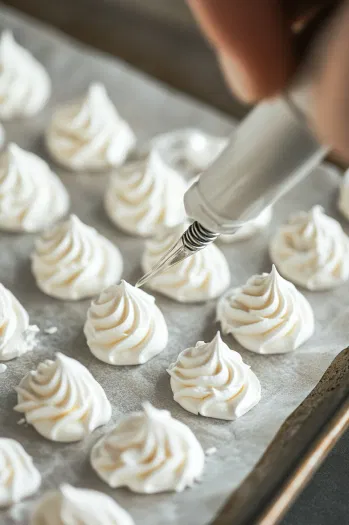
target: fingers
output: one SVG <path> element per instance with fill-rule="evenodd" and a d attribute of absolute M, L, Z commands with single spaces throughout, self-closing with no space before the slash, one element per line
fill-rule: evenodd
<path fill-rule="evenodd" d="M 334 19 L 328 30 L 319 43 L 318 51 L 319 55 L 317 72 L 314 87 L 314 122 L 315 128 L 321 140 L 336 149 L 345 159 L 349 161 L 349 34 L 348 30 L 349 24 L 349 4 L 347 0 Z"/>
<path fill-rule="evenodd" d="M 292 33 L 282 14 L 279 0 L 188 0 L 204 31 L 216 49 L 227 81 L 233 90 L 241 99 L 250 102 L 263 97 L 272 96 L 285 86 L 296 67 L 292 49 Z"/>
<path fill-rule="evenodd" d="M 215 48 L 225 77 L 232 90 L 240 99 L 250 102 L 274 95 L 284 89 L 291 79 L 301 55 L 310 39 L 309 34 L 313 32 L 309 30 L 307 38 L 295 39 L 295 34 L 304 29 L 318 14 L 325 7 L 334 5 L 338 0 L 187 0 L 205 33 Z"/>

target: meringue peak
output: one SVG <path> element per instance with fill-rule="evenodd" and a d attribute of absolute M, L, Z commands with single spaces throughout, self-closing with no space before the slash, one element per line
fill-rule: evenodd
<path fill-rule="evenodd" d="M 119 284 L 115 284 L 104 290 L 97 299 L 92 302 L 87 314 L 87 318 L 84 328 L 87 343 L 92 353 L 103 362 L 114 365 L 131 365 L 142 364 L 157 355 L 167 346 L 168 336 L 167 325 L 162 313 L 155 303 L 154 297 L 122 280 Z"/>
<path fill-rule="evenodd" d="M 223 333 L 231 333 L 240 344 L 249 350 L 263 354 L 288 352 L 296 349 L 312 335 L 314 330 L 314 316 L 310 305 L 304 296 L 297 290 L 295 286 L 279 275 L 274 266 L 270 273 L 252 276 L 242 287 L 230 289 L 217 303 L 217 319 L 221 324 Z"/>
<path fill-rule="evenodd" d="M 168 411 L 158 410 L 149 403 L 144 403 L 142 412 L 134 412 L 120 419 L 112 431 L 100 440 L 93 448 L 91 454 L 91 463 L 93 468 L 101 478 L 113 488 L 125 486 L 134 492 L 143 493 L 156 493 L 173 490 L 179 492 L 192 485 L 201 476 L 204 466 L 205 457 L 201 446 L 192 432 L 187 426 L 172 417 Z"/>
<path fill-rule="evenodd" d="M 171 377 L 171 386 L 174 396 L 174 400 L 191 413 L 198 414 L 203 416 L 228 420 L 233 420 L 245 414 L 259 402 L 261 395 L 261 389 L 259 381 L 248 365 L 244 363 L 239 353 L 229 348 L 227 344 L 223 342 L 219 331 L 209 343 L 199 342 L 193 347 L 183 350 L 178 356 L 176 362 L 171 364 L 167 371 Z"/>

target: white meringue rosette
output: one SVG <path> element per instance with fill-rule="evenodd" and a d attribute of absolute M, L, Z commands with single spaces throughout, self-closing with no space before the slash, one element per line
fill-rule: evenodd
<path fill-rule="evenodd" d="M 345 173 L 342 180 L 339 191 L 338 205 L 338 209 L 347 220 L 349 220 L 349 168 Z"/>
<path fill-rule="evenodd" d="M 48 295 L 56 298 L 70 300 L 77 300 L 99 294 L 103 289 L 120 280 L 123 267 L 122 257 L 119 249 L 107 239 L 101 235 L 93 228 L 83 223 L 75 215 L 71 215 L 69 219 L 48 230 L 36 241 L 34 252 L 32 256 L 32 270 L 39 288 Z"/>
<path fill-rule="evenodd" d="M 2 32 L 0 39 L 0 119 L 7 120 L 19 117 L 29 117 L 38 113 L 45 105 L 51 94 L 51 81 L 43 65 L 36 60 L 30 53 L 30 52 L 18 44 L 14 39 L 11 31 L 7 30 Z"/>
<path fill-rule="evenodd" d="M 47 163 L 37 156 L 22 149 L 14 143 L 10 143 L 0 157 L 0 230 L 33 232 L 41 230 L 60 219 L 66 214 L 69 208 L 69 196 L 65 187 L 56 174 L 53 173 Z"/>
<path fill-rule="evenodd" d="M 262 211 L 255 221 L 250 222 L 238 229 L 236 233 L 232 235 L 228 234 L 224 234 L 219 236 L 218 241 L 225 243 L 232 243 L 247 240 L 261 232 L 268 227 L 271 221 L 273 213 L 272 207 L 268 207 L 263 211 Z"/>
<path fill-rule="evenodd" d="M 71 170 L 78 171 L 90 171 L 107 170 L 123 163 L 135 145 L 135 135 L 127 122 L 121 118 L 109 97 L 104 86 L 98 82 L 90 85 L 86 94 L 82 99 L 63 105 L 55 110 L 46 133 L 46 141 L 49 152 L 55 161 Z"/>
<path fill-rule="evenodd" d="M 160 309 L 156 306 L 154 297 L 122 280 L 119 285 L 114 285 L 104 290 L 98 298 L 92 302 L 87 314 L 87 318 L 84 328 L 88 346 L 93 354 L 102 361 L 114 365 L 130 365 L 143 364 L 161 352 L 166 347 L 168 340 L 168 331 L 165 319 Z"/>
<path fill-rule="evenodd" d="M 295 350 L 311 337 L 314 331 L 314 317 L 312 309 L 305 297 L 296 289 L 294 285 L 279 275 L 274 265 L 270 274 L 254 275 L 242 287 L 229 290 L 218 302 L 217 309 L 217 319 L 221 324 L 223 333 L 232 335 L 244 348 L 260 354 L 268 354 L 285 353 Z"/>
<path fill-rule="evenodd" d="M 0 508 L 12 505 L 33 494 L 37 491 L 41 483 L 41 477 L 39 472 L 34 465 L 32 459 L 24 449 L 20 443 L 15 440 L 7 438 L 0 438 Z"/>
<path fill-rule="evenodd" d="M 217 137 L 208 134 L 199 129 L 191 128 L 185 128 L 172 131 L 155 136 L 150 143 L 150 148 L 156 151 L 163 163 L 166 169 L 176 172 L 187 180 L 197 176 L 203 171 L 207 169 L 219 155 L 227 145 L 228 141 L 227 137 Z"/>
<path fill-rule="evenodd" d="M 312 291 L 330 289 L 348 280 L 349 276 L 349 238 L 344 232 L 339 222 L 325 214 L 321 206 L 315 206 L 308 212 L 301 212 L 291 215 L 287 223 L 280 227 L 270 243 L 270 255 L 273 262 L 283 276 L 291 281 Z"/>
<path fill-rule="evenodd" d="M 183 221 L 185 217 L 183 198 L 188 185 L 180 175 L 166 166 L 154 148 L 143 160 L 128 163 L 114 172 L 106 189 L 104 202 L 106 212 L 113 223 L 118 227 L 128 233 L 145 237 L 153 235 L 158 228 L 166 226 L 171 227 Z"/>
<path fill-rule="evenodd" d="M 219 331 L 213 340 L 207 343 L 201 341 L 197 343 L 195 347 L 185 349 L 179 355 L 176 361 L 169 366 L 168 372 L 171 377 L 171 386 L 174 396 L 174 400 L 191 413 L 208 417 L 226 420 L 234 420 L 244 415 L 256 405 L 261 399 L 261 387 L 257 376 L 253 373 L 248 365 L 244 363 L 240 354 L 227 346 L 222 340 Z"/>
<path fill-rule="evenodd" d="M 98 525 L 134 525 L 134 522 L 129 514 L 113 500 L 110 496 L 94 490 L 78 488 L 65 484 L 60 486 L 59 490 L 49 491 L 40 499 L 35 508 L 29 525 Z"/>
<path fill-rule="evenodd" d="M 111 418 L 111 406 L 102 387 L 94 378 L 87 368 L 77 361 L 61 353 L 57 353 L 54 361 L 48 359 L 40 363 L 36 370 L 28 373 L 21 381 L 17 388 L 18 402 L 14 409 L 18 412 L 23 413 L 27 423 L 32 425 L 39 434 L 52 441 L 63 442 L 73 442 L 81 440 L 100 426 L 106 424 Z"/>
<path fill-rule="evenodd" d="M 180 263 L 150 279 L 147 285 L 150 289 L 154 290 L 179 302 L 187 303 L 192 302 L 202 302 L 220 296 L 228 287 L 230 280 L 230 274 L 229 267 L 224 255 L 216 245 L 211 244 Z M 183 223 L 171 229 L 164 229 L 158 232 L 154 238 L 147 240 L 141 262 L 142 268 L 145 273 L 151 270 L 159 260 L 180 238 L 187 228 L 189 224 Z"/>
<path fill-rule="evenodd" d="M 29 328 L 29 317 L 27 312 L 13 294 L 0 283 L 0 361 L 6 361 L 20 356 L 25 353 L 30 349 L 26 342 L 26 332 Z"/>
<path fill-rule="evenodd" d="M 143 412 L 135 412 L 121 418 L 113 430 L 99 441 L 93 448 L 91 454 L 91 463 L 93 468 L 106 483 L 113 488 L 127 486 L 131 491 L 150 494 L 167 491 L 181 492 L 187 487 L 191 487 L 195 481 L 200 479 L 203 471 L 205 458 L 203 449 L 191 430 L 184 424 L 172 418 L 170 413 L 165 410 L 158 410 L 147 402 L 143 404 Z"/>

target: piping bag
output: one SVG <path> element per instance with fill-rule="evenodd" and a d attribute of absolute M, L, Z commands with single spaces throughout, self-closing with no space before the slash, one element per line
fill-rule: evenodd
<path fill-rule="evenodd" d="M 142 286 L 157 274 L 189 257 L 212 242 L 221 234 L 233 234 L 241 227 L 250 222 L 254 221 L 265 208 L 273 204 L 311 172 L 322 160 L 330 149 L 319 143 L 313 134 L 307 122 L 309 87 L 303 82 L 280 97 L 262 102 L 252 110 L 233 133 L 222 153 L 186 192 L 184 202 L 187 215 L 194 221 L 178 241 L 135 286 Z"/>

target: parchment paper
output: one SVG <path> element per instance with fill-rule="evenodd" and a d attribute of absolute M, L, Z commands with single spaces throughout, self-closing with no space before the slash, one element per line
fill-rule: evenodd
<path fill-rule="evenodd" d="M 264 357 L 243 350 L 231 339 L 226 339 L 253 368 L 262 383 L 262 399 L 258 406 L 236 422 L 226 422 L 191 415 L 173 401 L 166 367 L 175 359 L 179 351 L 201 340 L 210 341 L 218 328 L 214 321 L 215 301 L 200 305 L 179 305 L 158 295 L 157 301 L 168 323 L 170 335 L 168 349 L 146 364 L 138 367 L 112 367 L 100 362 L 89 352 L 82 331 L 89 300 L 73 303 L 49 299 L 37 289 L 30 270 L 29 256 L 35 236 L 0 233 L 0 281 L 12 290 L 29 312 L 32 323 L 36 323 L 41 329 L 36 350 L 8 363 L 8 370 L 0 376 L 0 436 L 18 439 L 32 456 L 43 477 L 42 489 L 36 496 L 0 514 L 1 524 L 25 523 L 33 503 L 44 491 L 57 487 L 63 482 L 108 492 L 131 513 L 137 525 L 203 525 L 209 523 L 232 491 L 251 470 L 285 419 L 302 401 L 313 388 L 336 355 L 348 342 L 349 284 L 328 293 L 305 293 L 314 308 L 316 320 L 316 332 L 313 338 L 299 350 L 289 355 Z M 221 136 L 231 131 L 231 122 L 218 113 L 170 90 L 117 61 L 75 44 L 53 31 L 2 8 L 0 26 L 13 28 L 15 36 L 37 56 L 49 70 L 54 88 L 49 106 L 36 118 L 5 124 L 8 139 L 47 158 L 42 141 L 42 135 L 53 106 L 80 94 L 92 80 L 103 81 L 121 113 L 129 121 L 141 140 L 163 131 L 186 126 L 197 126 Z M 89 450 L 102 434 L 109 429 L 120 414 L 139 409 L 143 400 L 148 400 L 157 407 L 169 409 L 174 416 L 191 427 L 205 449 L 217 446 L 217 453 L 207 458 L 205 474 L 201 483 L 183 493 L 148 496 L 135 495 L 125 489 L 111 490 L 93 472 L 89 464 Z M 17 424 L 20 416 L 13 411 L 16 400 L 14 389 L 24 374 L 45 358 L 52 357 L 57 350 L 80 360 L 103 386 L 113 406 L 112 422 L 94 433 L 82 442 L 73 444 L 54 444 L 40 437 L 32 427 Z M 240 285 L 256 272 L 271 271 L 267 250 L 268 237 L 290 212 L 320 203 L 338 219 L 334 205 L 339 180 L 337 172 L 322 166 L 276 206 L 273 224 L 265 234 L 248 242 L 222 246 L 230 264 L 233 285 Z M 141 275 L 139 263 L 144 241 L 123 235 L 114 228 L 105 215 L 102 205 L 102 197 L 106 181 L 106 176 L 73 175 L 57 168 L 71 195 L 72 209 L 85 222 L 93 225 L 120 247 L 125 261 L 124 277 L 133 284 Z M 58 329 L 56 334 L 46 335 L 44 329 L 55 325 Z"/>

